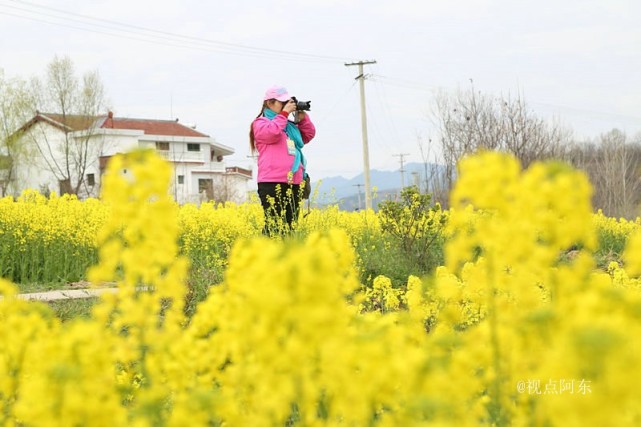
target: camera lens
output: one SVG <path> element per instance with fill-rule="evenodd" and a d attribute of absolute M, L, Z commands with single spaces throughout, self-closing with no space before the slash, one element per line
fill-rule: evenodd
<path fill-rule="evenodd" d="M 299 111 L 309 111 L 311 108 L 311 101 L 298 101 L 296 97 L 292 96 L 290 99 L 296 103 L 296 110 Z"/>

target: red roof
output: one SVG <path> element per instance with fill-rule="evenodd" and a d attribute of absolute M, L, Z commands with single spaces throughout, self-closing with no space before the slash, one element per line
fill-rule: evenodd
<path fill-rule="evenodd" d="M 61 128 L 75 131 L 88 129 L 95 125 L 101 128 L 129 130 L 142 130 L 145 134 L 167 136 L 200 137 L 209 137 L 209 135 L 203 134 L 188 126 L 182 124 L 175 120 L 134 119 L 113 117 L 111 112 L 106 116 L 66 115 L 47 113 L 39 113 L 29 122 L 23 126 L 23 130 L 39 120 L 45 119 L 51 124 Z M 102 124 L 100 126 L 100 120 L 104 120 Z"/>
<path fill-rule="evenodd" d="M 80 115 L 66 115 L 50 113 L 37 113 L 35 117 L 31 120 L 34 122 L 38 120 L 45 119 L 50 123 L 60 128 L 75 131 L 88 129 L 94 125 L 99 118 L 98 116 Z"/>
<path fill-rule="evenodd" d="M 208 135 L 199 132 L 176 121 L 166 120 L 135 119 L 111 117 L 107 117 L 104 122 L 100 127 L 109 129 L 142 130 L 146 134 L 156 135 L 194 137 L 208 137 Z"/>

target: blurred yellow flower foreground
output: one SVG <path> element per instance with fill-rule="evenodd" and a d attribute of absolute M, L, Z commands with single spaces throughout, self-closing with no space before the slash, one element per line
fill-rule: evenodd
<path fill-rule="evenodd" d="M 167 195 L 170 167 L 153 155 L 141 151 L 111 161 L 102 198 L 112 208 L 99 235 L 101 262 L 90 270 L 91 281 L 116 281 L 121 291 L 101 298 L 90 318 L 61 323 L 46 306 L 17 299 L 15 286 L 1 281 L 0 320 L 0 424 L 20 426 L 147 426 L 222 425 L 229 426 L 344 425 L 348 426 L 477 425 L 640 425 L 639 386 L 641 375 L 641 297 L 637 275 L 641 268 L 639 236 L 631 239 L 626 268 L 612 264 L 609 273 L 596 271 L 592 255 L 595 244 L 589 184 L 583 175 L 560 164 L 536 164 L 524 172 L 512 157 L 488 152 L 465 160 L 460 166 L 460 181 L 453 192 L 445 264 L 426 280 L 409 277 L 407 291 L 401 295 L 381 276 L 368 295 L 360 290 L 351 240 L 342 230 L 313 233 L 302 244 L 258 238 L 241 240 L 234 245 L 224 279 L 188 319 L 183 315 L 187 261 L 178 255 L 178 211 Z M 379 295 L 383 310 L 363 313 L 362 302 Z"/>

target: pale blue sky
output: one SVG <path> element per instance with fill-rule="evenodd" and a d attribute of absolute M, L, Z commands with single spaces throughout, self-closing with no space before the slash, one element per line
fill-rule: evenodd
<path fill-rule="evenodd" d="M 492 95 L 522 92 L 532 111 L 546 118 L 555 116 L 580 138 L 596 136 L 616 126 L 632 135 L 641 131 L 641 2 L 630 0 L 451 0 L 401 0 L 209 1 L 88 0 L 83 2 L 62 0 L 34 1 L 0 0 L 0 66 L 8 77 L 41 75 L 55 54 L 70 56 L 78 71 L 99 70 L 117 116 L 165 119 L 178 118 L 237 150 L 228 163 L 248 167 L 247 130 L 260 107 L 264 90 L 272 84 L 284 85 L 301 100 L 312 100 L 312 116 L 318 128 L 318 137 L 306 149 L 309 171 L 315 179 L 333 175 L 354 176 L 363 169 L 357 67 L 345 67 L 344 62 L 375 59 L 377 64 L 366 67 L 366 87 L 371 168 L 392 170 L 399 168 L 397 153 L 407 153 L 405 161 L 420 161 L 416 135 L 437 136 L 429 117 L 436 91 L 469 87 L 470 78 L 478 90 Z"/>

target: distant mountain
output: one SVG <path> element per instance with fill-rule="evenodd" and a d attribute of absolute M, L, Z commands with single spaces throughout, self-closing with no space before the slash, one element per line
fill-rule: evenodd
<path fill-rule="evenodd" d="M 378 202 L 400 193 L 401 178 L 406 186 L 415 184 L 422 188 L 425 187 L 426 166 L 428 176 L 435 174 L 443 175 L 444 166 L 430 163 L 426 165 L 422 163 L 407 163 L 404 168 L 403 179 L 400 170 L 392 171 L 370 170 L 370 183 L 376 197 L 371 200 L 375 210 Z M 340 176 L 323 178 L 312 182 L 312 192 L 318 191 L 318 196 L 314 201 L 321 205 L 334 204 L 338 203 L 341 209 L 352 211 L 357 209 L 359 205 L 359 191 L 360 193 L 360 205 L 363 209 L 365 204 L 364 193 L 364 175 L 360 174 L 350 179 Z"/>

